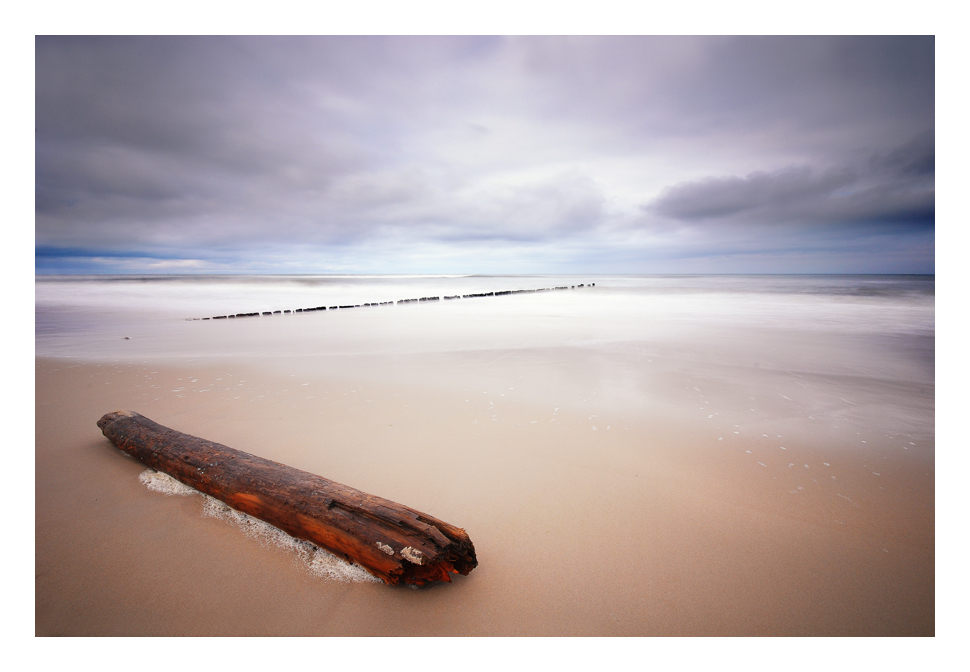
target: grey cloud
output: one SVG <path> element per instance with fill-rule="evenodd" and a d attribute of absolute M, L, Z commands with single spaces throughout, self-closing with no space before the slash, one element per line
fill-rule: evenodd
<path fill-rule="evenodd" d="M 579 173 L 568 171 L 558 175 L 528 180 L 514 184 L 482 186 L 476 183 L 450 191 L 434 184 L 425 176 L 415 172 L 386 174 L 378 180 L 372 175 L 338 184 L 326 197 L 326 216 L 349 224 L 342 231 L 344 242 L 378 235 L 385 238 L 411 238 L 455 244 L 477 241 L 540 241 L 547 238 L 579 235 L 596 229 L 606 218 L 605 199 L 599 187 L 589 178 Z"/>
<path fill-rule="evenodd" d="M 223 237 L 244 240 L 288 234 L 318 241 L 346 220 L 361 222 L 363 212 L 347 213 L 353 205 L 379 211 L 393 199 L 407 203 L 427 192 L 418 180 L 410 180 L 417 193 L 409 195 L 386 157 L 400 162 L 400 143 L 407 126 L 435 108 L 433 90 L 444 84 L 420 74 L 438 63 L 458 64 L 489 46 L 490 40 L 441 39 L 412 42 L 391 39 L 323 38 L 37 38 L 37 144 L 36 195 L 39 239 L 82 238 L 111 222 L 120 227 L 119 237 L 134 239 L 162 229 L 206 245 L 217 221 Z M 398 179 L 389 189 L 387 179 Z"/>
<path fill-rule="evenodd" d="M 931 131 L 922 134 L 910 141 L 884 154 L 878 153 L 871 157 L 868 163 L 869 169 L 875 173 L 887 173 L 902 178 L 931 176 L 935 174 L 935 134 Z"/>
<path fill-rule="evenodd" d="M 388 240 L 404 246 L 449 246 L 457 258 L 476 245 L 548 244 L 589 251 L 598 244 L 649 249 L 640 221 L 672 235 L 678 225 L 717 222 L 733 227 L 768 221 L 926 224 L 933 218 L 934 38 L 832 37 L 828 38 L 392 37 L 40 37 L 36 38 L 35 231 L 37 246 L 153 254 L 159 250 L 179 250 L 187 258 L 243 258 L 273 247 L 320 259 L 336 246 L 370 247 Z M 642 193 L 662 195 L 640 211 Z M 640 192 L 634 187 L 641 172 L 651 180 Z M 720 176 L 685 182 L 688 174 Z"/>
<path fill-rule="evenodd" d="M 619 124 L 625 131 L 627 143 L 648 141 L 661 133 L 671 138 L 704 135 L 754 143 L 766 139 L 807 152 L 866 152 L 865 146 L 893 144 L 900 135 L 911 136 L 932 128 L 934 109 L 934 42 L 932 37 L 833 36 L 829 37 L 761 37 L 705 38 L 581 38 L 577 37 L 521 39 L 513 43 L 524 66 L 543 83 L 541 101 L 546 113 Z"/>
<path fill-rule="evenodd" d="M 645 210 L 667 218 L 684 221 L 763 222 L 776 224 L 799 223 L 824 223 L 861 224 L 878 223 L 932 226 L 935 217 L 934 160 L 933 136 L 925 134 L 888 152 L 870 157 L 861 171 L 847 167 L 817 171 L 807 166 L 792 167 L 774 171 L 758 171 L 743 177 L 716 177 L 670 186 L 657 198 L 644 206 Z"/>
<path fill-rule="evenodd" d="M 458 235 L 475 239 L 489 238 L 511 240 L 538 240 L 552 236 L 560 236 L 595 230 L 606 217 L 604 196 L 595 183 L 586 176 L 572 172 L 530 184 L 510 186 L 494 190 L 485 198 L 478 198 L 472 193 L 463 200 L 465 215 L 456 212 L 454 216 L 463 217 L 473 225 Z"/>
<path fill-rule="evenodd" d="M 684 220 L 721 218 L 743 212 L 771 210 L 790 206 L 806 200 L 829 196 L 836 190 L 850 185 L 858 179 L 852 172 L 844 170 L 815 174 L 810 168 L 803 166 L 771 172 L 756 172 L 744 177 L 709 178 L 704 180 L 677 185 L 670 188 L 648 207 L 663 216 Z"/>

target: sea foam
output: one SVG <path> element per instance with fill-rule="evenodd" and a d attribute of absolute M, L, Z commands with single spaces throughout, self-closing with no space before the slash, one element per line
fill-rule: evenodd
<path fill-rule="evenodd" d="M 233 509 L 223 502 L 186 485 L 164 473 L 148 469 L 139 475 L 139 479 L 149 490 L 171 496 L 200 495 L 203 501 L 203 515 L 214 517 L 233 525 L 263 545 L 280 548 L 290 553 L 314 576 L 340 582 L 360 582 L 383 583 L 380 579 L 372 575 L 362 568 L 346 561 L 308 541 L 297 539 L 268 523 Z"/>

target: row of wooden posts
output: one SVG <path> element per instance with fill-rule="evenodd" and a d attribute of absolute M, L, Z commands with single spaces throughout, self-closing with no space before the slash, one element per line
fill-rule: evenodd
<path fill-rule="evenodd" d="M 433 296 L 394 301 L 374 302 L 359 304 L 337 305 L 329 307 L 325 306 L 269 311 L 248 312 L 199 318 L 189 318 L 189 321 L 230 319 L 250 317 L 254 317 L 313 312 L 320 311 L 390 305 L 434 301 L 439 301 L 443 297 Z M 510 290 L 481 293 L 473 293 L 461 295 L 444 296 L 444 300 L 466 299 L 493 296 L 499 296 L 526 293 L 530 293 L 581 288 L 588 286 L 584 283 L 579 285 L 565 286 L 559 286 L 548 288 Z M 596 283 L 589 283 L 588 287 L 593 287 Z"/>

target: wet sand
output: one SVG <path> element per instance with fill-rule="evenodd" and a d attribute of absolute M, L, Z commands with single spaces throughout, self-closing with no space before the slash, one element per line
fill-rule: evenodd
<path fill-rule="evenodd" d="M 651 374 L 628 382 L 635 395 L 596 382 L 611 353 L 548 349 L 515 352 L 434 354 L 301 367 L 273 361 L 83 362 L 60 358 L 36 360 L 36 635 L 517 635 L 542 636 L 819 635 L 934 635 L 934 453 L 932 384 L 706 365 L 686 367 L 660 358 L 635 357 Z M 138 480 L 145 467 L 113 448 L 95 426 L 102 413 L 124 407 L 167 426 L 297 467 L 411 506 L 468 530 L 481 563 L 470 575 L 422 591 L 313 576 L 292 552 L 260 542 L 226 521 L 203 514 L 202 498 L 168 496 L 150 490 Z M 571 367 L 570 381 L 550 377 L 550 360 Z M 632 360 L 620 352 L 614 366 L 621 374 Z"/>

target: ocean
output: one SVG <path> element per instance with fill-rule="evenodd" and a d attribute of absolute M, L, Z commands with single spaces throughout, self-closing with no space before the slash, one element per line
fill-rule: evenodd
<path fill-rule="evenodd" d="M 97 360 L 271 359 L 278 365 L 304 370 L 317 364 L 338 366 L 336 361 L 471 353 L 488 354 L 563 349 L 604 360 L 626 353 L 635 359 L 650 353 L 681 366 L 732 366 L 747 370 L 825 374 L 932 384 L 934 380 L 934 278 L 930 276 L 100 276 L 36 277 L 36 355 Z M 540 289 L 547 291 L 450 299 L 445 297 Z M 260 316 L 215 320 L 205 318 L 254 313 Z M 330 309 L 308 312 L 286 312 L 319 307 Z"/>
<path fill-rule="evenodd" d="M 734 386 L 746 396 L 804 396 L 804 385 L 794 385 L 795 376 L 814 376 L 855 389 L 885 388 L 888 383 L 932 389 L 934 381 L 934 278 L 930 276 L 92 276 L 36 277 L 36 355 L 96 361 L 194 362 L 231 360 L 269 363 L 275 371 L 352 371 L 406 382 L 410 375 L 462 389 L 472 372 L 487 379 L 517 377 L 527 368 L 539 396 L 567 388 L 580 398 L 592 389 L 619 408 L 671 402 L 664 389 L 678 376 L 680 388 L 696 377 Z M 823 400 L 806 400 L 806 415 L 824 415 Z M 894 399 L 889 405 L 895 409 L 905 399 Z"/>
<path fill-rule="evenodd" d="M 138 350 L 139 355 L 176 356 L 199 351 L 218 356 L 220 348 L 203 330 L 217 326 L 184 324 L 201 318 L 271 312 L 273 319 L 303 319 L 266 332 L 267 344 L 282 331 L 312 333 L 325 340 L 337 331 L 353 332 L 358 323 L 345 324 L 345 313 L 298 314 L 281 312 L 308 308 L 344 306 L 368 307 L 367 323 L 378 329 L 350 349 L 358 353 L 436 349 L 461 350 L 494 347 L 529 347 L 537 344 L 584 345 L 639 341 L 723 331 L 725 335 L 750 329 L 771 330 L 779 335 L 801 333 L 931 339 L 934 335 L 934 276 L 194 276 L 36 276 L 36 354 L 46 356 L 110 357 L 119 353 L 110 343 L 125 336 L 150 340 L 152 347 Z M 572 291 L 548 291 L 447 301 L 444 297 L 565 287 Z M 461 329 L 462 321 L 487 319 L 490 333 Z M 401 302 L 435 296 L 439 302 Z"/>

